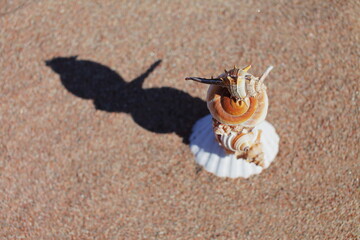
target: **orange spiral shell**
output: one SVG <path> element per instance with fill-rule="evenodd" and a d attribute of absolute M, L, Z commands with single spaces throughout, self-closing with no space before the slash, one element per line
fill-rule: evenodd
<path fill-rule="evenodd" d="M 220 86 L 214 85 L 210 85 L 207 96 L 207 105 L 210 112 L 215 119 L 221 123 L 231 125 L 233 126 L 242 124 L 240 125 L 247 127 L 253 127 L 258 124 L 265 119 L 267 113 L 268 105 L 268 98 L 265 90 L 260 92 L 257 96 L 249 97 L 249 103 L 247 104 L 243 101 L 237 101 L 232 98 L 229 92 L 226 88 Z"/>

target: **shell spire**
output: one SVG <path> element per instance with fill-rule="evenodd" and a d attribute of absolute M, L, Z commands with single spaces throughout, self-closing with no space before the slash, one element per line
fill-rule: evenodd
<path fill-rule="evenodd" d="M 185 80 L 191 80 L 202 83 L 209 84 L 217 85 L 222 84 L 223 80 L 218 78 L 214 78 L 212 77 L 211 79 L 196 77 L 186 77 Z"/>
<path fill-rule="evenodd" d="M 251 64 L 241 69 L 240 69 L 234 64 L 234 68 L 228 71 L 229 70 L 224 69 L 224 73 L 220 74 L 217 78 L 211 78 L 211 79 L 195 77 L 187 77 L 186 80 L 191 80 L 207 84 L 218 85 L 222 87 L 227 88 L 232 98 L 233 98 L 237 101 L 243 101 L 246 97 L 253 96 L 257 95 L 264 87 L 262 86 L 264 80 L 272 69 L 272 66 L 269 67 L 261 77 L 260 80 L 247 72 L 251 68 Z"/>
<path fill-rule="evenodd" d="M 273 68 L 273 66 L 269 66 L 260 78 L 260 80 L 258 81 L 263 82 Z"/>
<path fill-rule="evenodd" d="M 242 69 L 242 71 L 247 72 L 251 67 L 251 65 L 248 65 L 248 66 Z"/>

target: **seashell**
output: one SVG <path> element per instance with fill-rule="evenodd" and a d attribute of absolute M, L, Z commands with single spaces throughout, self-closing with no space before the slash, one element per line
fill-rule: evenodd
<path fill-rule="evenodd" d="M 217 79 L 196 78 L 192 77 L 186 79 L 208 84 L 211 84 L 207 94 L 207 103 L 209 111 L 216 120 L 222 123 L 234 126 L 240 124 L 247 127 L 253 127 L 261 122 L 266 118 L 268 107 L 268 97 L 266 92 L 266 88 L 263 82 L 273 67 L 271 66 L 267 69 L 260 79 L 255 77 L 246 71 L 250 70 L 251 65 L 250 65 L 240 70 L 235 65 L 234 68 L 229 71 L 225 70 Z"/>
<path fill-rule="evenodd" d="M 229 71 L 227 70 L 216 78 L 209 79 L 194 77 L 186 78 L 186 80 L 192 80 L 203 83 L 210 84 L 206 97 L 207 105 L 213 119 L 213 128 L 216 138 L 210 136 L 211 140 L 205 141 L 209 136 L 203 135 L 200 127 L 194 128 L 195 140 L 198 134 L 204 140 L 202 144 L 209 143 L 212 147 L 215 138 L 218 142 L 218 149 L 221 145 L 223 151 L 217 150 L 215 153 L 208 150 L 209 146 L 204 145 L 202 151 L 195 151 L 197 147 L 191 148 L 196 155 L 197 162 L 202 165 L 203 161 L 209 156 L 205 168 L 212 173 L 214 170 L 208 167 L 208 161 L 212 167 L 214 161 L 219 161 L 226 158 L 225 162 L 233 161 L 228 159 L 240 159 L 234 166 L 240 162 L 244 161 L 248 163 L 241 163 L 243 167 L 248 169 L 242 174 L 236 174 L 234 175 L 249 176 L 260 171 L 258 167 L 266 167 L 273 159 L 276 156 L 279 138 L 270 123 L 264 122 L 268 109 L 268 98 L 264 81 L 272 69 L 271 65 L 260 78 L 255 77 L 248 72 L 250 65 L 242 69 L 235 67 Z M 274 151 L 267 149 L 270 147 L 265 145 L 267 137 L 273 143 Z M 248 164 L 253 164 L 257 167 L 249 168 Z M 228 156 L 222 156 L 219 152 L 228 154 Z M 206 131 L 206 134 L 211 134 L 211 132 Z M 273 134 L 272 139 L 269 133 Z"/>
<path fill-rule="evenodd" d="M 219 135 L 219 140 L 218 138 L 219 143 L 222 143 L 223 147 L 233 152 L 240 151 L 248 151 L 250 148 L 255 142 L 259 133 L 258 132 L 257 130 L 253 130 L 249 133 L 239 132 L 241 133 L 239 133 L 232 131 L 228 134 L 223 134 Z"/>
<path fill-rule="evenodd" d="M 269 122 L 265 121 L 256 126 L 254 130 L 262 132 L 260 141 L 263 149 L 264 157 L 264 163 L 263 167 L 250 162 L 243 158 L 238 159 L 234 154 L 227 154 L 225 150 L 219 144 L 213 134 L 212 121 L 212 115 L 208 115 L 195 122 L 190 139 L 190 148 L 195 157 L 195 161 L 200 165 L 204 167 L 206 171 L 210 172 L 220 177 L 238 178 L 239 177 L 247 178 L 255 174 L 259 174 L 263 169 L 268 168 L 275 158 L 278 152 L 279 138 L 274 128 Z"/>
<path fill-rule="evenodd" d="M 227 124 L 233 126 L 241 124 L 243 126 L 249 127 L 253 127 L 261 122 L 266 118 L 268 107 L 268 97 L 266 91 L 262 91 L 255 97 L 250 97 L 242 101 L 238 101 L 232 97 L 229 91 L 225 88 L 215 85 L 210 85 L 207 96 L 207 105 L 210 112 L 215 119 L 223 124 Z"/>

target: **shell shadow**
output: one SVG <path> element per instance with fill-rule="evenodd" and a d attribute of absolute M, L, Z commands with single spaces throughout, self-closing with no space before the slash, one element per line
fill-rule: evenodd
<path fill-rule="evenodd" d="M 106 66 L 89 60 L 78 60 L 77 57 L 58 57 L 45 61 L 46 65 L 59 75 L 63 86 L 70 92 L 76 96 L 85 99 L 92 99 L 96 109 L 108 112 L 124 112 L 130 114 L 135 122 L 140 126 L 152 132 L 159 133 L 175 133 L 182 138 L 184 143 L 188 144 L 192 126 L 197 120 L 208 113 L 206 102 L 199 98 L 194 98 L 187 93 L 177 89 L 168 87 L 154 88 L 144 89 L 142 86 L 144 81 L 155 68 L 159 66 L 161 60 L 156 61 L 145 72 L 135 79 L 127 83 L 118 73 Z"/>

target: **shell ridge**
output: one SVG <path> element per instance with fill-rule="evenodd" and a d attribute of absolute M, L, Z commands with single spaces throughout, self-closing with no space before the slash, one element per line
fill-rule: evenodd
<path fill-rule="evenodd" d="M 193 134 L 197 135 L 191 137 L 191 144 L 195 144 L 198 146 L 191 146 L 192 151 L 196 155 L 197 161 L 202 166 L 208 171 L 220 176 L 225 176 L 233 178 L 240 177 L 247 177 L 261 172 L 263 168 L 267 168 L 277 155 L 279 148 L 279 138 L 273 126 L 265 120 L 268 110 L 269 102 L 264 81 L 273 67 L 269 67 L 260 78 L 254 76 L 247 72 L 251 66 L 240 69 L 236 67 L 219 75 L 219 78 L 212 79 L 193 77 L 186 79 L 209 84 L 210 84 L 206 97 L 207 105 L 211 115 L 201 119 L 194 126 Z M 213 129 L 215 135 L 211 134 Z"/>

